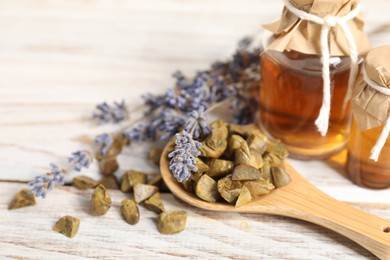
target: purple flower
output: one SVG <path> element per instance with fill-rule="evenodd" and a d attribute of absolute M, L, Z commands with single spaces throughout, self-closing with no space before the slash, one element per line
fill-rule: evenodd
<path fill-rule="evenodd" d="M 96 106 L 96 111 L 93 112 L 93 119 L 97 119 L 100 123 L 107 123 L 111 121 L 111 108 L 105 101 L 104 103 L 98 104 Z"/>
<path fill-rule="evenodd" d="M 161 95 L 154 95 L 149 93 L 142 96 L 144 100 L 144 102 L 148 109 L 147 110 L 145 114 L 147 115 L 151 115 L 155 110 L 159 109 L 163 109 L 167 108 L 176 109 L 180 110 L 186 107 L 186 102 L 187 104 L 186 98 L 181 95 L 179 90 L 177 94 L 174 89 L 169 89 L 165 94 Z"/>
<path fill-rule="evenodd" d="M 184 127 L 187 132 L 192 133 L 193 137 L 197 139 L 202 136 L 206 136 L 210 134 L 212 130 L 210 126 L 206 123 L 206 119 L 204 114 L 204 110 L 205 110 L 202 106 L 199 110 L 189 113 L 187 122 L 186 123 Z"/>
<path fill-rule="evenodd" d="M 102 155 L 102 156 L 106 154 L 110 148 L 113 142 L 114 141 L 112 136 L 106 133 L 99 135 L 95 138 L 95 142 L 96 144 L 101 146 L 100 150 L 99 151 L 100 155 Z"/>
<path fill-rule="evenodd" d="M 166 93 L 164 97 L 164 103 L 167 108 L 175 108 L 181 110 L 186 107 L 186 98 L 180 94 L 182 94 L 183 93 L 177 94 L 173 89 L 169 89 Z"/>
<path fill-rule="evenodd" d="M 243 125 L 252 123 L 255 121 L 255 117 L 258 106 L 257 102 L 254 98 L 242 96 L 237 96 L 233 101 L 229 107 L 233 112 L 233 114 L 232 123 L 237 124 Z"/>
<path fill-rule="evenodd" d="M 170 138 L 180 130 L 184 126 L 185 122 L 185 117 L 175 110 L 176 109 L 165 108 L 158 113 L 150 119 L 150 123 L 144 124 L 140 124 L 135 127 L 125 131 L 126 138 L 133 142 L 152 141 L 150 140 L 156 141 L 157 139 L 166 140 Z"/>
<path fill-rule="evenodd" d="M 166 140 L 175 135 L 184 125 L 186 121 L 184 116 L 179 113 L 178 113 L 173 109 L 164 109 L 152 120 L 149 131 L 153 134 L 155 140 L 159 136 L 161 140 Z"/>
<path fill-rule="evenodd" d="M 64 173 L 61 171 L 59 169 L 55 164 L 50 164 L 51 171 L 45 175 L 41 176 L 37 176 L 34 181 L 31 181 L 27 184 L 33 187 L 28 191 L 29 194 L 33 194 L 37 197 L 40 197 L 45 198 L 47 194 L 47 192 L 53 189 L 58 185 L 63 185 L 64 183 Z"/>
<path fill-rule="evenodd" d="M 128 118 L 128 111 L 126 105 L 124 101 L 123 101 L 119 103 L 115 101 L 111 107 L 108 103 L 104 102 L 102 103 L 97 105 L 95 110 L 93 113 L 93 118 L 97 120 L 98 122 L 103 123 L 108 123 L 112 122 L 114 123 L 118 123 Z"/>
<path fill-rule="evenodd" d="M 72 154 L 68 159 L 68 161 L 69 163 L 74 165 L 74 169 L 79 172 L 80 172 L 82 168 L 89 168 L 89 166 L 93 159 L 90 153 L 89 152 L 84 150 L 85 151 L 77 151 L 73 153 Z"/>
<path fill-rule="evenodd" d="M 192 80 L 185 77 L 181 74 L 183 76 L 175 78 L 177 79 L 176 85 L 179 90 L 181 99 L 185 100 L 184 107 L 183 104 L 180 108 L 182 112 L 187 113 L 192 111 L 197 110 L 201 107 L 207 108 L 210 100 L 209 95 L 209 89 L 208 85 L 209 77 L 208 73 L 204 72 L 199 72 Z"/>
<path fill-rule="evenodd" d="M 147 107 L 148 109 L 146 113 L 144 114 L 149 115 L 154 111 L 164 105 L 165 101 L 165 95 L 154 95 L 150 93 L 148 93 L 141 96 L 144 101 L 144 103 Z"/>
<path fill-rule="evenodd" d="M 127 130 L 126 130 L 124 134 L 127 139 L 132 142 L 139 142 L 151 140 L 153 138 L 152 133 L 148 130 L 150 130 L 150 124 L 140 124 L 135 127 L 131 129 Z"/>
<path fill-rule="evenodd" d="M 196 159 L 200 154 L 198 148 L 201 147 L 201 143 L 194 140 L 190 134 L 184 130 L 180 133 L 176 134 L 176 140 L 175 144 L 176 144 L 175 150 L 168 155 L 169 158 L 171 158 L 169 168 L 174 176 L 178 182 L 182 182 L 189 179 L 191 175 L 191 172 L 195 172 L 199 169 L 195 165 L 197 161 Z"/>
<path fill-rule="evenodd" d="M 226 99 L 235 95 L 236 93 L 235 84 L 227 84 L 225 83 L 223 78 L 219 75 L 214 75 L 210 76 L 211 81 L 210 92 L 209 97 L 211 102 L 216 103 L 220 102 Z"/>

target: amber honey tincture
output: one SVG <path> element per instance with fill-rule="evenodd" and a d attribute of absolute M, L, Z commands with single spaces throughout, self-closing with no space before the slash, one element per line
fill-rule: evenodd
<path fill-rule="evenodd" d="M 363 30 L 363 24 L 358 0 L 343 1 L 333 0 L 285 0 L 285 6 L 281 19 L 264 27 L 271 35 L 270 40 L 264 46 L 266 50 L 260 57 L 262 72 L 259 100 L 260 105 L 259 126 L 270 138 L 279 139 L 285 144 L 292 157 L 300 159 L 320 159 L 329 157 L 345 147 L 349 135 L 350 123 L 350 109 L 348 99 L 350 88 L 356 79 L 361 60 L 371 47 Z"/>
<path fill-rule="evenodd" d="M 352 98 L 352 109 L 354 120 L 351 132 L 351 137 L 349 143 L 347 167 L 347 176 L 355 183 L 362 186 L 377 189 L 390 187 L 390 140 L 389 140 L 390 124 L 390 46 L 384 46 L 373 49 L 369 52 L 366 58 L 362 73 L 353 89 Z"/>
<path fill-rule="evenodd" d="M 375 161 L 376 163 L 378 160 L 381 152 L 389 136 L 390 132 L 390 116 L 389 116 L 386 121 L 382 130 L 375 145 L 371 150 L 370 157 L 370 159 Z M 380 93 L 390 97 L 390 89 L 383 86 L 370 79 L 365 69 L 363 67 L 363 72 L 364 80 L 367 84 L 367 85 Z"/>
<path fill-rule="evenodd" d="M 355 40 L 348 26 L 347 22 L 354 19 L 355 17 L 359 15 L 361 7 L 359 2 L 349 13 L 341 17 L 330 15 L 324 17 L 320 17 L 298 9 L 294 6 L 293 6 L 289 0 L 284 0 L 285 7 L 292 13 L 301 19 L 321 25 L 320 43 L 322 67 L 323 89 L 323 100 L 319 115 L 315 122 L 319 132 L 323 136 L 325 136 L 328 130 L 331 105 L 330 59 L 329 34 L 332 27 L 340 26 L 346 37 L 349 47 L 349 55 L 351 60 L 350 75 L 349 74 L 348 88 L 343 107 L 344 110 L 347 102 L 350 98 L 352 86 L 354 85 L 358 70 L 358 53 Z"/>

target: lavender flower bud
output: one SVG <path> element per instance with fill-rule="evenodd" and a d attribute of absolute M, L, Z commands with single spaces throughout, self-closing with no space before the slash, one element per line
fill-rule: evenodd
<path fill-rule="evenodd" d="M 81 168 L 89 168 L 89 166 L 93 159 L 90 153 L 89 152 L 84 150 L 85 151 L 79 151 L 73 152 L 71 156 L 67 159 L 69 163 L 74 165 L 74 169 L 79 172 L 83 169 Z"/>
<path fill-rule="evenodd" d="M 211 134 L 211 128 L 206 122 L 206 118 L 204 113 L 205 109 L 202 107 L 197 111 L 193 111 L 188 115 L 188 119 L 184 127 L 187 132 L 192 133 L 194 138 L 197 139 L 200 137 L 203 137 L 208 135 Z"/>
<path fill-rule="evenodd" d="M 64 183 L 64 175 L 62 171 L 54 164 L 50 164 L 50 168 L 51 168 L 50 172 L 45 175 L 36 177 L 35 180 L 29 182 L 28 184 L 33 187 L 29 190 L 28 194 L 33 194 L 37 197 L 40 197 L 45 198 L 47 194 L 47 192 L 53 189 L 58 185 L 63 185 Z"/>
<path fill-rule="evenodd" d="M 201 143 L 194 140 L 190 134 L 184 130 L 180 133 L 176 134 L 176 143 L 175 141 L 176 146 L 174 151 L 167 156 L 172 159 L 170 161 L 170 166 L 169 168 L 174 176 L 178 182 L 182 182 L 190 178 L 192 172 L 199 170 L 195 165 L 197 161 L 196 159 L 200 154 L 198 148 L 201 147 Z"/>
<path fill-rule="evenodd" d="M 108 123 L 112 122 L 114 123 L 118 123 L 128 118 L 128 111 L 124 100 L 121 102 L 115 102 L 110 106 L 108 103 L 104 102 L 102 103 L 97 105 L 94 112 L 93 113 L 93 119 L 95 119 L 100 123 Z"/>
<path fill-rule="evenodd" d="M 101 146 L 99 153 L 100 155 L 104 156 L 108 151 L 113 143 L 114 140 L 112 136 L 106 133 L 99 135 L 95 138 L 95 143 Z"/>

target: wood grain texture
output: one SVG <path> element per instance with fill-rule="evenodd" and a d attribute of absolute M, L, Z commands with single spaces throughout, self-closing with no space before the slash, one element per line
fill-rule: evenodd
<path fill-rule="evenodd" d="M 168 209 L 182 208 L 190 212 L 188 228 L 183 234 L 175 236 L 162 236 L 155 230 L 153 213 L 143 210 L 140 224 L 131 228 L 121 220 L 116 206 L 104 218 L 95 218 L 88 215 L 85 209 L 89 194 L 66 188 L 55 192 L 44 202 L 35 207 L 8 212 L 6 206 L 16 192 L 24 185 L 5 181 L 26 181 L 46 171 L 50 162 L 62 163 L 72 151 L 88 147 L 94 136 L 100 133 L 114 131 L 118 126 L 96 126 L 87 120 L 95 104 L 105 100 L 110 101 L 124 98 L 134 108 L 141 103 L 139 96 L 147 91 L 160 92 L 172 85 L 171 73 L 178 69 L 189 74 L 207 67 L 213 60 L 223 60 L 231 55 L 238 39 L 245 35 L 260 33 L 261 24 L 272 20 L 280 14 L 283 1 L 249 0 L 153 0 L 145 1 L 123 0 L 0 0 L 0 181 L 0 233 L 0 259 L 79 259 L 98 258 L 113 259 L 142 256 L 147 258 L 188 256 L 192 258 L 236 258 L 240 259 L 279 258 L 305 259 L 310 258 L 354 258 L 358 259 L 371 258 L 371 254 L 347 239 L 323 228 L 282 217 L 258 216 L 239 214 L 212 213 L 196 209 L 177 201 L 170 195 L 164 195 Z M 321 190 L 335 198 L 347 202 L 383 218 L 390 219 L 389 190 L 375 191 L 355 187 L 340 174 L 342 167 L 334 160 L 327 162 L 303 162 L 290 160 L 294 167 Z M 390 42 L 389 18 L 390 4 L 387 0 L 362 0 L 369 32 L 375 32 L 379 26 L 388 31 L 371 37 L 375 46 Z M 145 159 L 147 148 L 133 145 L 120 159 L 121 168 L 117 175 L 130 168 L 142 170 L 152 173 L 158 170 Z M 52 226 L 58 218 L 66 214 L 74 214 L 82 218 L 80 233 L 73 241 L 51 231 Z M 93 166 L 86 174 L 98 178 L 97 167 Z M 117 204 L 121 198 L 121 193 L 113 193 Z"/>
<path fill-rule="evenodd" d="M 181 257 L 204 259 L 260 259 L 264 258 L 281 259 L 333 259 L 337 257 L 344 259 L 375 259 L 370 253 L 353 242 L 333 232 L 318 226 L 287 218 L 265 215 L 213 212 L 195 208 L 176 199 L 171 194 L 162 194 L 166 209 L 184 209 L 189 213 L 186 231 L 180 234 L 170 236 L 158 234 L 155 223 L 156 214 L 140 207 L 141 217 L 139 224 L 130 227 L 121 217 L 119 207 L 121 200 L 128 196 L 118 191 L 110 192 L 114 205 L 104 217 L 95 217 L 88 214 L 91 191 L 81 191 L 68 187 L 53 191 L 45 201 L 38 201 L 37 206 L 11 211 L 5 210 L 15 191 L 22 188 L 24 184 L 8 183 L 0 183 L 0 257 L 36 259 L 117 259 L 142 257 L 146 259 L 154 258 L 175 259 Z M 56 221 L 64 215 L 72 215 L 81 219 L 80 229 L 75 238 L 70 239 L 51 230 Z M 358 204 L 357 206 L 382 217 L 390 218 L 389 210 L 373 205 Z"/>
<path fill-rule="evenodd" d="M 251 202 L 240 207 L 236 207 L 225 202 L 212 203 L 204 201 L 194 194 L 187 191 L 176 180 L 169 169 L 169 164 L 168 155 L 172 150 L 173 141 L 164 150 L 160 163 L 161 173 L 165 183 L 171 192 L 178 198 L 195 207 L 207 210 L 219 212 L 228 212 L 262 214 L 268 214 L 291 217 L 319 225 L 334 231 L 354 241 L 371 252 L 375 255 L 382 259 L 390 259 L 390 221 L 378 217 L 356 209 L 336 200 L 320 191 L 306 180 L 287 162 L 285 162 L 285 168 L 291 178 L 291 183 L 283 187 L 275 189 L 269 194 L 255 198 Z"/>

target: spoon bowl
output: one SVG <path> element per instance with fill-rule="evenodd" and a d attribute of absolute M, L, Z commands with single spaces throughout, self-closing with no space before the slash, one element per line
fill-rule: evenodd
<path fill-rule="evenodd" d="M 207 210 L 213 211 L 278 215 L 285 216 L 317 224 L 334 231 L 354 241 L 374 254 L 381 259 L 390 259 L 390 222 L 386 220 L 362 211 L 334 199 L 319 190 L 305 179 L 287 162 L 285 162 L 286 169 L 292 180 L 288 185 L 274 190 L 269 194 L 256 198 L 249 203 L 238 208 L 227 203 L 212 203 L 201 200 L 196 195 L 186 191 L 181 186 L 175 179 L 169 169 L 169 162 L 168 155 L 173 149 L 174 143 L 172 140 L 165 148 L 161 156 L 160 165 L 162 177 L 166 185 L 175 196 L 187 203 L 193 206 Z"/>

